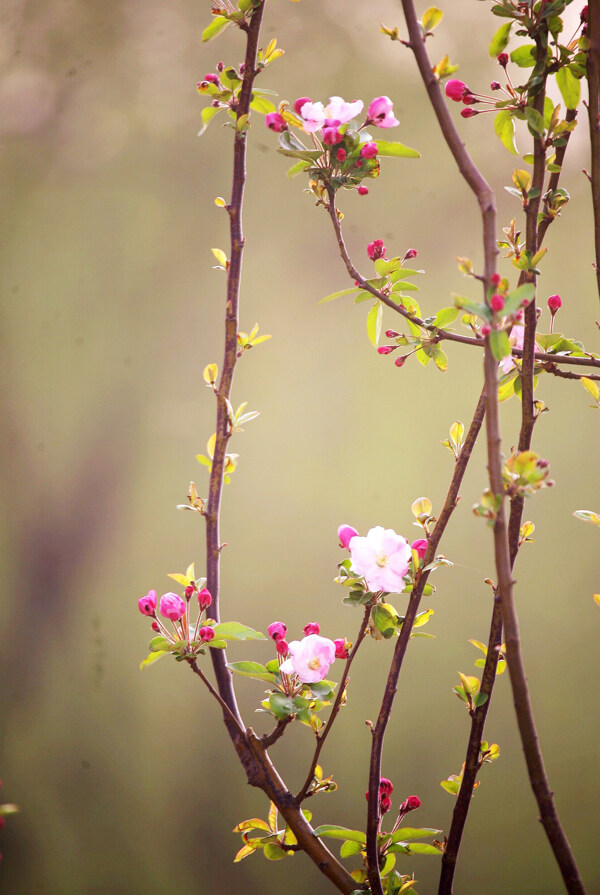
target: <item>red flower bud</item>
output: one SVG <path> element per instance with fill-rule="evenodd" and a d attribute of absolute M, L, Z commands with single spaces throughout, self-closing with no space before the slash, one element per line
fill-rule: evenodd
<path fill-rule="evenodd" d="M 480 101 L 474 95 L 470 93 L 466 93 L 462 98 L 463 104 L 468 105 L 474 105 Z"/>
<path fill-rule="evenodd" d="M 491 283 L 496 287 L 500 285 L 502 279 L 500 274 L 496 272 L 496 273 L 492 274 L 491 279 Z"/>
<path fill-rule="evenodd" d="M 412 248 L 410 248 L 405 254 L 403 261 L 404 259 L 404 261 L 412 259 L 416 257 L 417 257 L 418 253 L 416 249 Z"/>
<path fill-rule="evenodd" d="M 497 81 L 493 81 L 490 85 L 490 89 L 493 91 L 497 91 L 497 90 L 501 89 L 501 83 Z"/>
<path fill-rule="evenodd" d="M 209 73 L 204 76 L 203 80 L 212 83 L 216 85 L 220 85 L 220 80 L 219 76 L 213 73 Z"/>
<path fill-rule="evenodd" d="M 394 789 L 393 785 L 389 779 L 382 777 L 380 781 L 379 787 L 380 795 L 391 795 Z"/>
<path fill-rule="evenodd" d="M 187 585 L 185 589 L 185 595 L 187 599 L 190 599 L 192 595 L 193 595 L 196 589 L 195 585 Z"/>
<path fill-rule="evenodd" d="M 456 79 L 451 79 L 446 83 L 445 90 L 446 96 L 456 102 L 463 100 L 464 95 L 469 92 L 469 89 L 463 81 Z"/>
<path fill-rule="evenodd" d="M 384 814 L 391 810 L 392 804 L 390 796 L 385 795 L 379 799 L 380 808 L 381 814 Z"/>
<path fill-rule="evenodd" d="M 318 623 L 314 622 L 312 623 L 308 623 L 303 629 L 305 636 L 308 636 L 314 634 L 320 634 L 320 627 Z"/>
<path fill-rule="evenodd" d="M 198 598 L 199 606 L 201 610 L 208 608 L 212 603 L 212 597 L 210 591 L 204 587 L 198 594 Z"/>
<path fill-rule="evenodd" d="M 465 107 L 461 112 L 461 116 L 464 118 L 470 118 L 480 113 L 476 110 L 470 107 Z"/>
<path fill-rule="evenodd" d="M 357 191 L 360 196 L 364 196 L 368 194 L 369 192 L 368 188 L 362 185 L 357 188 Z"/>
<path fill-rule="evenodd" d="M 341 639 L 336 639 L 333 641 L 335 646 L 335 658 L 342 659 L 348 659 L 348 647 L 346 642 L 343 638 Z"/>
<path fill-rule="evenodd" d="M 411 545 L 411 549 L 416 551 L 421 560 L 424 556 L 428 546 L 428 542 L 427 539 L 416 539 Z"/>
<path fill-rule="evenodd" d="M 407 810 L 415 810 L 421 806 L 421 801 L 419 797 L 415 795 L 411 795 L 406 799 Z"/>
<path fill-rule="evenodd" d="M 406 361 L 407 357 L 408 356 L 397 356 L 394 362 L 397 367 L 402 367 Z"/>
<path fill-rule="evenodd" d="M 215 637 L 215 633 L 213 628 L 209 626 L 204 626 L 200 628 L 198 633 L 200 638 L 201 642 L 209 642 Z"/>
<path fill-rule="evenodd" d="M 369 142 L 364 144 L 361 148 L 360 153 L 361 157 L 365 159 L 371 159 L 376 157 L 378 149 L 377 143 L 373 142 Z"/>
<path fill-rule="evenodd" d="M 265 119 L 265 123 L 267 127 L 276 132 L 282 132 L 288 129 L 287 123 L 281 114 L 277 112 L 266 114 Z"/>
<path fill-rule="evenodd" d="M 385 334 L 387 338 L 395 338 L 399 336 L 399 333 L 395 331 L 390 329 L 391 330 L 386 330 Z"/>
<path fill-rule="evenodd" d="M 506 68 L 507 64 L 508 64 L 509 58 L 508 54 L 503 52 L 504 53 L 500 53 L 497 57 L 497 61 L 502 67 Z"/>
<path fill-rule="evenodd" d="M 276 643 L 276 649 L 277 653 L 285 657 L 288 655 L 289 649 L 288 643 L 283 638 L 279 638 Z"/>
<path fill-rule="evenodd" d="M 498 293 L 492 295 L 490 303 L 492 308 L 494 312 L 499 312 L 503 310 L 505 305 L 505 300 L 503 296 Z"/>
<path fill-rule="evenodd" d="M 386 249 L 385 245 L 381 239 L 377 239 L 370 243 L 367 247 L 367 253 L 369 258 L 374 261 L 385 257 Z"/>
<path fill-rule="evenodd" d="M 481 335 L 485 337 L 489 335 L 491 331 L 491 327 L 487 324 L 483 324 L 480 329 L 480 331 Z"/>
<path fill-rule="evenodd" d="M 347 154 L 346 150 L 342 147 L 340 147 L 336 152 L 336 160 L 342 163 L 346 160 L 347 156 Z"/>
<path fill-rule="evenodd" d="M 287 625 L 281 622 L 277 621 L 270 624 L 268 628 L 268 634 L 272 639 L 276 641 L 285 637 L 287 630 Z"/>
<path fill-rule="evenodd" d="M 377 350 L 380 355 L 387 355 L 393 352 L 394 351 L 396 346 L 380 346 Z"/>
<path fill-rule="evenodd" d="M 562 300 L 558 294 L 550 296 L 548 300 L 548 307 L 550 311 L 553 316 L 561 308 L 562 304 Z"/>
<path fill-rule="evenodd" d="M 157 622 L 155 621 L 153 621 L 151 626 L 152 630 L 156 633 L 160 633 L 160 628 Z"/>

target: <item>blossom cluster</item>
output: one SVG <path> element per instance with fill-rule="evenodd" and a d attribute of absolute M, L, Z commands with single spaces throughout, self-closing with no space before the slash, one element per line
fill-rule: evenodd
<path fill-rule="evenodd" d="M 275 642 L 280 662 L 280 670 L 284 675 L 295 676 L 303 683 L 315 683 L 324 679 L 327 675 L 331 666 L 336 658 L 348 658 L 348 651 L 351 645 L 344 639 L 331 640 L 320 635 L 320 625 L 313 621 L 304 627 L 304 638 L 300 641 L 296 640 L 289 643 L 286 641 L 287 627 L 283 622 L 277 621 L 270 624 L 268 628 L 268 634 Z"/>
<path fill-rule="evenodd" d="M 426 539 L 418 539 L 409 545 L 406 539 L 392 530 L 377 526 L 371 529 L 364 538 L 351 526 L 344 524 L 337 529 L 340 546 L 348 550 L 351 558 L 350 570 L 364 579 L 370 592 L 400 593 L 404 590 L 410 563 L 414 550 L 420 560 L 424 556 L 428 543 Z"/>
<path fill-rule="evenodd" d="M 154 632 L 163 636 L 172 644 L 182 640 L 194 642 L 209 643 L 215 636 L 211 621 L 207 619 L 205 624 L 201 625 L 202 614 L 211 606 L 212 597 L 208 589 L 199 586 L 196 582 L 191 581 L 184 589 L 184 598 L 173 592 L 167 592 L 158 599 L 156 590 L 151 590 L 137 601 L 140 613 L 153 619 L 151 627 Z M 195 626 L 191 627 L 189 605 L 191 599 L 196 594 L 199 610 Z M 157 605 L 161 615 L 172 623 L 172 631 L 167 628 L 165 624 L 157 615 Z"/>

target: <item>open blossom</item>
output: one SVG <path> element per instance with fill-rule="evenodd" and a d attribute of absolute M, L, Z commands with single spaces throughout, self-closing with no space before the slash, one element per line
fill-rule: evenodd
<path fill-rule="evenodd" d="M 327 119 L 335 120 L 338 125 L 347 123 L 360 114 L 364 106 L 363 102 L 360 100 L 348 103 L 338 96 L 330 97 L 329 103 L 325 109 Z"/>
<path fill-rule="evenodd" d="M 280 668 L 284 674 L 297 674 L 302 683 L 313 683 L 323 680 L 326 676 L 335 658 L 336 647 L 333 641 L 315 634 L 304 637 L 302 641 L 292 641 L 289 645 L 290 658 L 283 662 Z"/>
<path fill-rule="evenodd" d="M 387 128 L 397 126 L 400 122 L 394 117 L 393 110 L 393 104 L 389 97 L 385 96 L 381 96 L 374 99 L 369 106 L 367 114 L 367 119 L 368 123 L 378 127 Z"/>
<path fill-rule="evenodd" d="M 408 570 L 408 565 L 411 558 L 411 548 L 405 539 L 392 530 L 377 526 L 369 531 L 366 537 L 356 537 L 352 539 L 349 546 L 351 557 L 351 570 L 364 577 L 371 592 L 382 591 L 390 593 L 400 593 L 404 588 L 404 577 Z"/>
<path fill-rule="evenodd" d="M 523 349 L 524 331 L 524 325 L 516 324 L 511 328 L 509 339 L 511 346 L 519 349 Z M 501 360 L 500 367 L 504 375 L 509 372 L 516 366 L 511 355 L 508 355 Z"/>
<path fill-rule="evenodd" d="M 306 132 L 313 133 L 320 129 L 323 125 L 327 117 L 322 103 L 318 102 L 314 103 L 309 101 L 300 106 L 299 113 L 303 121 L 303 127 Z"/>
<path fill-rule="evenodd" d="M 170 619 L 172 621 L 176 621 L 182 618 L 186 609 L 186 605 L 183 599 L 177 594 L 171 592 L 163 595 L 160 600 L 160 611 L 163 616 Z"/>

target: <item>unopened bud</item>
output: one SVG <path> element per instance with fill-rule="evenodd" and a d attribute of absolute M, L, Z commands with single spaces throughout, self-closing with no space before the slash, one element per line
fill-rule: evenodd
<path fill-rule="evenodd" d="M 303 629 L 305 636 L 309 636 L 313 634 L 320 634 L 320 627 L 318 623 L 314 622 L 312 623 L 308 623 Z"/>
<path fill-rule="evenodd" d="M 338 539 L 341 547 L 347 549 L 349 548 L 349 544 L 352 538 L 358 536 L 358 530 L 347 524 L 341 524 L 338 529 Z"/>
<path fill-rule="evenodd" d="M 287 630 L 287 625 L 281 622 L 277 621 L 270 624 L 268 628 L 268 634 L 273 640 L 277 641 L 284 638 L 286 634 Z"/>

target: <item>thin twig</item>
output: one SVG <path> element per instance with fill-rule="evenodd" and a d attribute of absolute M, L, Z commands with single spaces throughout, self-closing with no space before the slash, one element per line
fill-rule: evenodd
<path fill-rule="evenodd" d="M 196 659 L 188 658 L 187 662 L 197 676 L 199 676 L 213 697 L 218 701 L 222 708 L 224 713 L 237 728 L 240 733 L 245 737 L 245 731 L 243 727 L 236 716 L 232 711 L 225 701 L 204 674 L 198 665 Z"/>
<path fill-rule="evenodd" d="M 600 296 L 600 5 L 596 2 L 590 2 L 587 7 L 588 13 L 588 29 L 589 49 L 587 59 L 587 76 L 589 91 L 588 108 L 591 160 L 590 180 L 592 193 L 592 204 L 594 223 L 595 267 L 598 291 Z"/>
<path fill-rule="evenodd" d="M 317 744 L 306 779 L 296 798 L 299 804 L 305 799 L 313 779 L 316 766 L 322 749 L 335 721 L 342 704 L 347 686 L 350 667 L 359 648 L 364 639 L 372 608 L 369 604 L 365 609 L 363 618 L 356 641 L 346 662 L 343 674 L 331 712 L 324 730 L 321 734 L 317 734 Z"/>

